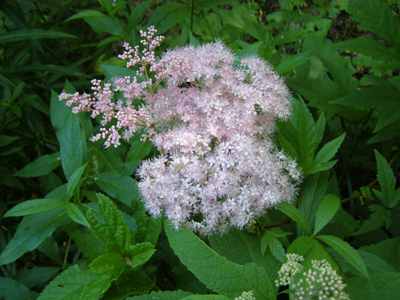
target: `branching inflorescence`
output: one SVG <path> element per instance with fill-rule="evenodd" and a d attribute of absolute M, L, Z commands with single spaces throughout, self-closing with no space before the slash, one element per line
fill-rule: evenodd
<path fill-rule="evenodd" d="M 294 161 L 276 148 L 271 139 L 277 118 L 288 119 L 290 112 L 289 92 L 284 82 L 265 61 L 255 56 L 238 58 L 220 41 L 200 46 L 188 46 L 167 51 L 161 58 L 155 57 L 154 49 L 159 46 L 163 36 L 154 37 L 156 30 L 151 26 L 148 32 L 141 32 L 145 48 L 140 56 L 139 46 L 131 47 L 128 43 L 124 43 L 125 51 L 119 58 L 128 60 L 127 68 L 139 65 L 136 77 L 116 78 L 102 87 L 100 80 L 92 80 L 94 95 L 62 93 L 58 98 L 68 100 L 66 105 L 75 105 L 72 112 L 91 111 L 93 117 L 101 115 L 101 132 L 90 139 L 94 141 L 106 138 L 105 147 L 120 145 L 120 139 L 129 139 L 141 128 L 147 129 L 141 139 L 150 139 L 161 153 L 157 158 L 144 161 L 138 169 L 138 174 L 142 179 L 138 186 L 147 210 L 155 217 L 165 214 L 177 230 L 183 223 L 193 230 L 202 234 L 223 233 L 231 227 L 242 228 L 264 213 L 269 208 L 292 199 L 296 191 L 295 186 L 301 176 Z M 132 103 L 139 98 L 146 103 L 139 107 Z M 117 92 L 124 97 L 116 99 Z"/>

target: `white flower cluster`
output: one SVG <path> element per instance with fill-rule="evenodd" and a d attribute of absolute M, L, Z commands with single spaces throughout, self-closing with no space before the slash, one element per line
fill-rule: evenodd
<path fill-rule="evenodd" d="M 145 49 L 140 54 L 138 45 L 132 48 L 128 43 L 123 44 L 126 50 L 120 57 L 127 60 L 127 67 L 139 65 L 136 77 L 117 78 L 101 87 L 100 81 L 93 81 L 94 96 L 62 93 L 59 98 L 68 100 L 66 105 L 76 105 L 73 112 L 92 111 L 92 117 L 102 115 L 100 132 L 91 140 L 105 139 L 105 147 L 120 145 L 119 139 L 129 139 L 142 127 L 148 132 L 141 137 L 151 140 L 162 154 L 153 160 L 144 161 L 137 171 L 142 179 L 138 186 L 147 210 L 154 217 L 166 215 L 176 229 L 184 224 L 192 230 L 202 234 L 223 233 L 232 227 L 241 229 L 263 214 L 268 209 L 293 198 L 301 175 L 294 160 L 288 157 L 273 144 L 271 137 L 275 130 L 276 119 L 289 119 L 290 112 L 289 92 L 284 82 L 265 61 L 255 56 L 238 58 L 221 41 L 200 46 L 188 46 L 167 51 L 161 58 L 155 57 L 154 49 L 158 47 L 163 37 L 155 37 L 156 29 L 150 26 L 149 32 L 141 32 Z M 135 99 L 141 99 L 146 105 L 138 107 L 133 104 Z M 116 100 L 115 91 L 119 91 L 124 97 Z"/>
<path fill-rule="evenodd" d="M 315 260 L 312 261 L 312 268 L 301 274 L 303 276 L 296 276 L 297 282 L 295 282 L 294 276 L 303 270 L 303 266 L 298 263 L 304 260 L 303 257 L 296 254 L 287 254 L 287 263 L 283 264 L 279 272 L 278 273 L 279 277 L 276 281 L 277 286 L 282 286 L 289 285 L 290 289 L 294 291 L 295 300 L 309 300 L 314 299 L 323 300 L 327 299 L 332 300 L 350 300 L 349 296 L 343 291 L 347 284 L 344 284 L 342 279 L 326 260 L 319 261 Z"/>

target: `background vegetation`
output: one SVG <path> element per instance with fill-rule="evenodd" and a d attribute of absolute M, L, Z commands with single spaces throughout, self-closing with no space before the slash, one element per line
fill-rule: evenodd
<path fill-rule="evenodd" d="M 276 0 L 243 1 L 231 0 L 138 1 L 106 0 L 9 0 L 0 2 L 1 25 L 0 30 L 0 214 L 2 218 L 0 231 L 1 263 L 0 296 L 6 299 L 92 299 L 122 299 L 155 291 L 160 299 L 182 299 L 190 295 L 215 293 L 233 298 L 248 290 L 257 290 L 256 299 L 275 299 L 279 290 L 273 287 L 265 293 L 253 277 L 244 278 L 253 285 L 238 285 L 237 290 L 229 291 L 211 282 L 199 266 L 210 263 L 201 259 L 195 249 L 213 249 L 216 256 L 232 268 L 258 275 L 262 267 L 267 282 L 273 285 L 286 251 L 304 255 L 307 264 L 313 259 L 327 259 L 343 278 L 351 299 L 396 299 L 400 293 L 400 190 L 395 182 L 399 171 L 400 101 L 400 42 L 399 3 L 395 0 Z M 121 41 L 136 45 L 140 41 L 139 30 L 154 25 L 165 38 L 161 50 L 191 43 L 197 45 L 220 39 L 238 55 L 256 54 L 269 61 L 286 81 L 294 98 L 294 115 L 290 122 L 279 124 L 276 142 L 299 163 L 305 176 L 296 205 L 272 210 L 248 231 L 230 233 L 203 241 L 185 231 L 175 232 L 163 228 L 161 219 L 154 220 L 145 213 L 136 190 L 135 170 L 142 159 L 154 157 L 157 153 L 150 143 L 134 139 L 118 148 L 103 149 L 102 142 L 87 142 L 98 124 L 85 115 L 73 115 L 58 98 L 60 91 L 89 91 L 91 78 L 109 79 L 117 75 L 133 75 L 136 71 L 124 69 L 125 62 L 115 57 L 122 52 Z M 184 259 L 187 247 L 193 247 L 193 262 Z M 126 267 L 125 253 L 129 253 L 130 266 Z M 227 286 L 237 286 L 234 282 L 225 278 Z M 117 223 L 103 223 L 110 217 Z M 77 277 L 80 285 L 70 286 Z M 133 299 L 151 299 L 141 296 Z M 123 232 L 126 240 L 119 239 Z"/>

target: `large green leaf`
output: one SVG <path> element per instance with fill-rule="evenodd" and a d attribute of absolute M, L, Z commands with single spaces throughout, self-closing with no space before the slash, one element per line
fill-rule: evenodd
<path fill-rule="evenodd" d="M 377 256 L 389 264 L 398 272 L 400 272 L 400 238 L 394 238 L 390 239 L 387 239 L 374 245 L 366 246 L 359 249 L 366 252 L 371 253 Z"/>
<path fill-rule="evenodd" d="M 370 31 L 385 39 L 387 41 L 393 44 L 399 44 L 400 40 L 400 24 L 394 12 L 384 1 L 368 0 L 349 0 L 346 11 L 350 13 L 355 21 L 358 22 L 358 27 L 362 29 Z"/>
<path fill-rule="evenodd" d="M 5 217 L 11 217 L 24 216 L 52 210 L 60 206 L 65 205 L 65 202 L 58 199 L 37 199 L 33 200 L 29 200 L 19 204 L 15 206 L 7 212 L 4 216 Z"/>
<path fill-rule="evenodd" d="M 340 254 L 352 265 L 365 277 L 369 280 L 371 280 L 364 262 L 363 261 L 357 251 L 346 242 L 334 236 L 326 235 L 321 235 L 316 237 L 330 246 Z"/>
<path fill-rule="evenodd" d="M 77 265 L 71 267 L 62 273 L 58 276 L 51 282 L 46 287 L 37 300 L 74 300 L 79 299 L 78 293 L 82 291 L 84 287 L 97 280 L 102 272 L 92 271 L 81 271 Z"/>
<path fill-rule="evenodd" d="M 152 13 L 148 23 L 149 26 L 154 25 L 157 29 L 160 34 L 165 32 L 176 24 L 182 22 L 190 16 L 190 6 L 186 5 L 182 3 L 168 3 L 159 7 Z"/>
<path fill-rule="evenodd" d="M 37 293 L 34 292 L 29 290 L 24 284 L 20 283 L 13 279 L 9 278 L 5 278 L 1 277 L 0 280 L 0 297 L 1 299 L 12 300 L 29 300 L 29 299 L 33 300 L 37 298 Z"/>
<path fill-rule="evenodd" d="M 277 209 L 285 214 L 303 228 L 311 235 L 311 228 L 305 216 L 294 206 L 288 203 L 284 202 L 277 207 Z"/>
<path fill-rule="evenodd" d="M 219 294 L 231 297 L 237 297 L 244 291 L 252 290 L 254 292 L 256 299 L 276 299 L 274 288 L 265 271 L 265 269 L 257 267 L 252 263 L 244 265 L 238 265 L 217 254 L 193 233 L 184 226 L 180 231 L 175 231 L 166 220 L 164 226 L 168 239 L 172 248 L 183 264 L 187 266 L 190 271 L 196 275 L 196 277 L 208 287 Z"/>
<path fill-rule="evenodd" d="M 130 207 L 132 200 L 138 200 L 139 196 L 136 190 L 137 182 L 136 180 L 130 177 L 117 174 L 113 173 L 102 173 L 91 176 L 94 182 L 105 192 L 112 197 L 124 203 Z"/>
<path fill-rule="evenodd" d="M 32 215 L 25 216 L 19 225 L 17 230 L 12 240 L 8 244 L 0 256 L 0 266 L 14 261 L 20 257 L 25 253 L 33 250 L 39 246 L 44 240 L 52 234 L 57 227 L 64 223 L 67 219 L 65 206 L 61 206 L 48 211 Z"/>
<path fill-rule="evenodd" d="M 254 263 L 258 267 L 263 267 L 266 271 L 272 283 L 277 279 L 277 274 L 282 264 L 269 252 L 262 252 L 261 236 L 248 233 L 242 230 L 233 230 L 221 236 L 215 235 L 209 237 L 211 248 L 220 255 L 237 264 L 244 265 L 250 263 Z"/>
<path fill-rule="evenodd" d="M 314 235 L 324 228 L 327 223 L 333 218 L 339 208 L 340 204 L 340 199 L 336 196 L 331 194 L 324 197 L 319 207 L 317 212 L 316 217 L 314 228 Z"/>
<path fill-rule="evenodd" d="M 111 252 L 115 252 L 120 254 L 124 254 L 125 250 L 130 246 L 131 242 L 131 234 L 122 216 L 111 200 L 110 200 L 105 196 L 99 193 L 97 196 L 99 200 L 98 204 L 99 206 L 100 213 L 103 217 L 104 223 L 101 222 L 96 219 L 91 210 L 88 210 L 86 218 L 89 223 L 94 234 L 99 237 L 105 237 L 107 240 L 106 244 L 107 246 L 107 250 Z"/>
<path fill-rule="evenodd" d="M 56 151 L 56 153 L 41 156 L 32 162 L 16 173 L 15 172 L 15 176 L 24 177 L 35 177 L 45 175 L 49 173 L 61 165 L 60 153 Z"/>
<path fill-rule="evenodd" d="M 82 175 L 86 168 L 88 164 L 88 162 L 80 167 L 73 173 L 69 179 L 67 187 L 67 198 L 69 201 L 72 197 L 77 187 Z"/>
<path fill-rule="evenodd" d="M 3 33 L 0 37 L 0 43 L 3 43 L 19 41 L 35 39 L 48 38 L 77 38 L 76 36 L 69 34 L 66 33 L 49 30 L 37 29 L 19 29 L 21 30 L 14 31 L 7 33 Z"/>
<path fill-rule="evenodd" d="M 154 291 L 147 295 L 145 295 L 130 297 L 126 298 L 126 300 L 152 300 L 156 299 L 161 300 L 179 300 L 191 295 L 192 295 L 192 293 L 184 291 L 178 290 L 176 291 L 162 291 L 154 292 Z"/>
<path fill-rule="evenodd" d="M 350 297 L 353 300 L 379 300 L 398 299 L 400 292 L 400 273 L 372 273 L 370 282 L 361 277 L 356 277 L 346 280 L 347 287 L 345 291 Z"/>
<path fill-rule="evenodd" d="M 379 184 L 381 188 L 381 191 L 374 190 L 374 192 L 379 198 L 386 207 L 394 207 L 400 199 L 400 187 L 395 191 L 396 183 L 396 179 L 390 166 L 382 155 L 375 149 L 375 153 L 377 164 L 377 177 L 379 181 Z"/>

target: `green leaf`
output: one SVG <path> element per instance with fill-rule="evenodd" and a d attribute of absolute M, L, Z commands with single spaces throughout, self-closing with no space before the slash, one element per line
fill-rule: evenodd
<path fill-rule="evenodd" d="M 37 294 L 36 293 L 29 290 L 24 284 L 20 283 L 15 280 L 8 278 L 1 277 L 0 280 L 0 297 L 1 299 L 12 300 L 27 300 L 31 299 L 33 300 L 37 298 Z"/>
<path fill-rule="evenodd" d="M 331 169 L 336 162 L 337 161 L 330 162 L 328 161 L 332 158 L 333 158 L 344 139 L 345 135 L 345 133 L 342 134 L 342 135 L 335 139 L 329 142 L 325 145 L 320 150 L 315 157 L 315 160 L 314 165 L 310 171 L 309 174 L 311 174 L 326 170 Z"/>
<path fill-rule="evenodd" d="M 20 138 L 16 136 L 14 136 L 0 135 L 0 147 L 3 147 L 9 144 L 10 144 Z"/>
<path fill-rule="evenodd" d="M 365 262 L 368 269 L 373 271 L 374 272 L 384 273 L 387 272 L 395 272 L 395 270 L 391 265 L 387 263 L 382 259 L 375 255 L 371 253 L 359 250 L 357 252 L 359 253 L 364 262 Z"/>
<path fill-rule="evenodd" d="M 104 253 L 104 254 L 96 258 L 90 265 L 91 269 L 96 271 L 100 271 L 112 269 L 119 269 L 123 270 L 124 269 L 126 265 L 126 261 L 120 254 L 114 253 Z"/>
<path fill-rule="evenodd" d="M 148 216 L 144 208 L 143 202 L 136 202 L 133 208 L 135 211 L 134 216 L 137 223 L 137 229 L 134 233 L 134 243 L 143 242 L 149 242 L 155 246 L 157 245 L 157 242 L 162 229 L 162 217 L 155 219 L 150 216 Z"/>
<path fill-rule="evenodd" d="M 36 177 L 48 174 L 49 173 L 61 165 L 60 154 L 61 153 L 57 152 L 49 155 L 44 155 L 38 158 L 22 169 L 13 175 L 23 177 Z"/>
<path fill-rule="evenodd" d="M 19 41 L 35 39 L 48 38 L 73 38 L 77 39 L 77 37 L 73 35 L 61 32 L 54 31 L 50 30 L 34 29 L 19 29 L 21 30 L 14 31 L 7 33 L 3 33 L 0 37 L 0 43 L 5 43 Z"/>
<path fill-rule="evenodd" d="M 63 21 L 63 23 L 71 21 L 76 19 L 92 17 L 100 17 L 98 18 L 108 17 L 108 16 L 96 10 L 83 10 L 85 11 L 80 11 L 80 12 Z"/>
<path fill-rule="evenodd" d="M 128 170 L 129 174 L 133 174 L 142 159 L 146 157 L 150 152 L 154 146 L 153 145 L 150 141 L 146 140 L 146 142 L 139 141 L 135 141 L 132 145 L 127 155 L 127 161 L 125 165 Z"/>
<path fill-rule="evenodd" d="M 75 222 L 79 224 L 83 225 L 87 227 L 90 227 L 90 225 L 81 211 L 78 206 L 73 203 L 68 203 L 66 207 L 66 210 L 70 218 Z"/>
<path fill-rule="evenodd" d="M 248 233 L 242 230 L 233 230 L 221 236 L 217 235 L 210 236 L 209 239 L 212 249 L 220 255 L 237 264 L 244 265 L 250 263 L 254 263 L 257 267 L 261 267 L 265 269 L 271 282 L 274 282 L 277 278 L 278 272 L 282 264 L 269 252 L 263 253 L 261 247 L 261 236 Z"/>
<path fill-rule="evenodd" d="M 7 212 L 4 216 L 5 217 L 13 217 L 29 215 L 47 211 L 52 210 L 60 206 L 65 205 L 65 202 L 62 201 L 57 199 L 37 199 L 33 200 L 29 200 L 19 204 L 15 206 Z"/>
<path fill-rule="evenodd" d="M 381 192 L 374 192 L 379 198 L 386 207 L 394 207 L 400 199 L 400 192 L 399 194 L 400 187 L 397 192 L 395 189 L 396 183 L 396 179 L 390 166 L 382 155 L 375 149 L 375 153 L 377 164 L 377 177 L 381 188 Z"/>
<path fill-rule="evenodd" d="M 79 300 L 95 300 L 99 299 L 99 296 L 108 290 L 111 285 L 112 281 L 116 280 L 121 274 L 122 270 L 114 268 L 107 270 L 103 271 L 98 275 L 94 281 L 90 282 L 84 286 L 82 293 L 80 295 Z"/>
<path fill-rule="evenodd" d="M 231 297 L 235 297 L 240 296 L 242 292 L 252 290 L 257 299 L 276 299 L 273 286 L 264 269 L 257 267 L 252 263 L 244 265 L 239 265 L 231 262 L 216 253 L 211 249 L 193 233 L 184 226 L 180 231 L 175 231 L 166 220 L 164 226 L 171 247 L 184 265 L 186 265 L 191 272 L 195 274 L 197 278 L 209 288 L 219 294 Z"/>
<path fill-rule="evenodd" d="M 13 278 L 13 279 L 29 288 L 29 289 L 35 287 L 40 286 L 44 286 L 53 278 L 60 272 L 61 268 L 57 267 L 36 267 L 26 270 L 22 270 L 17 273 Z"/>
<path fill-rule="evenodd" d="M 390 212 L 384 207 L 380 205 L 370 205 L 369 208 L 374 211 L 371 215 L 370 218 L 365 221 L 364 222 L 359 230 L 357 231 L 355 235 L 358 235 L 366 233 L 374 230 L 384 225 L 385 223 L 387 229 L 390 227 L 391 223 L 391 219 Z"/>
<path fill-rule="evenodd" d="M 82 175 L 86 168 L 88 164 L 89 163 L 87 163 L 83 165 L 74 172 L 69 179 L 67 187 L 67 199 L 69 200 L 71 199 L 80 180 Z"/>
<path fill-rule="evenodd" d="M 232 299 L 221 295 L 192 295 L 181 299 L 184 300 L 203 300 L 201 299 L 210 300 L 228 300 Z"/>
<path fill-rule="evenodd" d="M 347 288 L 346 286 L 345 292 L 349 295 L 352 300 L 380 300 L 397 299 L 400 294 L 400 273 L 372 273 L 370 281 L 366 281 L 363 277 L 354 277 L 350 279 L 346 280 Z"/>
<path fill-rule="evenodd" d="M 400 272 L 400 256 L 397 254 L 400 253 L 400 238 L 394 238 L 390 239 L 387 239 L 374 245 L 366 246 L 359 249 L 359 250 L 367 252 L 373 254 L 377 256 L 389 264 L 398 272 Z"/>
<path fill-rule="evenodd" d="M 291 72 L 292 71 L 306 62 L 312 57 L 307 54 L 308 53 L 301 53 L 294 55 L 286 59 L 278 65 L 275 69 L 276 72 L 281 75 L 284 76 Z"/>
<path fill-rule="evenodd" d="M 108 239 L 106 243 L 107 249 L 108 251 L 115 252 L 120 254 L 124 254 L 126 250 L 127 250 L 131 243 L 131 234 L 122 216 L 118 210 L 109 198 L 99 193 L 97 196 L 99 200 L 98 204 L 99 206 L 100 213 L 103 217 L 104 223 L 99 222 L 94 216 L 91 210 L 87 210 L 87 220 L 91 227 L 93 234 L 98 237 L 102 236 Z"/>
<path fill-rule="evenodd" d="M 358 22 L 358 28 L 370 31 L 385 39 L 387 41 L 393 44 L 399 44 L 400 38 L 400 24 L 393 10 L 383 1 L 367 0 L 349 0 L 346 10 L 348 12 L 352 15 L 352 19 Z"/>
<path fill-rule="evenodd" d="M 43 212 L 33 215 L 25 216 L 19 225 L 17 230 L 12 240 L 8 244 L 0 256 L 0 266 L 14 261 L 20 257 L 25 253 L 33 250 L 37 247 L 48 237 L 53 233 L 55 229 L 66 221 L 65 205 L 53 209 L 50 211 Z"/>
<path fill-rule="evenodd" d="M 156 292 L 154 291 L 147 295 L 145 295 L 130 297 L 126 298 L 126 300 L 156 300 L 154 299 L 163 300 L 179 300 L 191 295 L 192 295 L 192 293 L 184 291 L 178 290 L 176 291 L 160 291 Z"/>
<path fill-rule="evenodd" d="M 340 200 L 337 196 L 330 194 L 331 195 L 326 195 L 323 199 L 319 207 L 316 215 L 316 219 L 314 229 L 314 235 L 316 235 L 319 231 L 323 229 L 328 222 L 333 218 L 339 208 L 340 204 Z"/>
<path fill-rule="evenodd" d="M 334 236 L 325 235 L 315 236 L 330 246 L 340 254 L 352 265 L 365 277 L 370 281 L 370 277 L 366 267 L 360 256 L 355 249 L 346 242 Z"/>
<path fill-rule="evenodd" d="M 305 180 L 302 184 L 300 196 L 298 209 L 307 219 L 309 224 L 313 224 L 315 220 L 316 216 L 317 210 L 323 198 L 327 193 L 328 184 L 328 180 L 330 175 L 329 172 L 318 172 L 320 173 L 313 174 Z"/>
<path fill-rule="evenodd" d="M 171 28 L 178 23 L 182 22 L 190 17 L 190 7 L 185 4 L 181 3 L 168 3 L 158 7 L 152 14 L 148 22 L 148 26 L 154 25 L 157 29 L 159 34 L 161 34 L 165 32 Z"/>
<path fill-rule="evenodd" d="M 307 220 L 303 214 L 294 206 L 286 202 L 283 202 L 276 208 L 280 211 L 285 214 L 295 222 L 303 228 L 311 235 L 311 228 Z"/>
<path fill-rule="evenodd" d="M 148 0 L 141 3 L 137 6 L 135 8 L 131 13 L 129 17 L 128 26 L 128 27 L 131 31 L 135 25 L 136 26 L 142 19 L 145 14 L 146 10 L 148 7 L 148 6 L 152 4 L 153 0 Z"/>
<path fill-rule="evenodd" d="M 285 255 L 285 251 L 280 241 L 275 237 L 273 233 L 266 231 L 261 241 L 261 246 L 263 253 L 264 253 L 267 247 L 269 248 L 271 252 L 274 256 L 276 258 L 282 263 L 286 262 L 285 261 L 286 256 Z"/>
<path fill-rule="evenodd" d="M 63 272 L 58 276 L 51 282 L 46 287 L 43 291 L 38 298 L 38 300 L 75 300 L 79 298 L 78 293 L 82 291 L 85 286 L 96 280 L 99 276 L 100 272 L 92 271 L 80 271 L 79 266 L 75 265 Z"/>
<path fill-rule="evenodd" d="M 120 201 L 129 206 L 131 205 L 132 200 L 138 200 L 139 196 L 136 190 L 137 182 L 136 180 L 130 177 L 117 174 L 113 173 L 102 173 L 91 176 L 94 182 L 105 192 L 112 197 Z"/>
<path fill-rule="evenodd" d="M 337 43 L 328 48 L 331 49 L 341 49 L 349 51 L 356 52 L 366 55 L 378 60 L 383 60 L 389 63 L 400 63 L 400 58 L 398 53 L 396 53 L 396 47 L 391 47 L 377 40 L 371 38 L 361 37 L 358 38 Z"/>
<path fill-rule="evenodd" d="M 130 257 L 130 261 L 127 259 L 129 265 L 133 268 L 135 268 L 144 264 L 151 258 L 155 251 L 154 247 L 150 242 L 146 242 L 144 243 L 140 243 L 133 245 L 129 246 L 126 251 L 126 254 Z"/>

